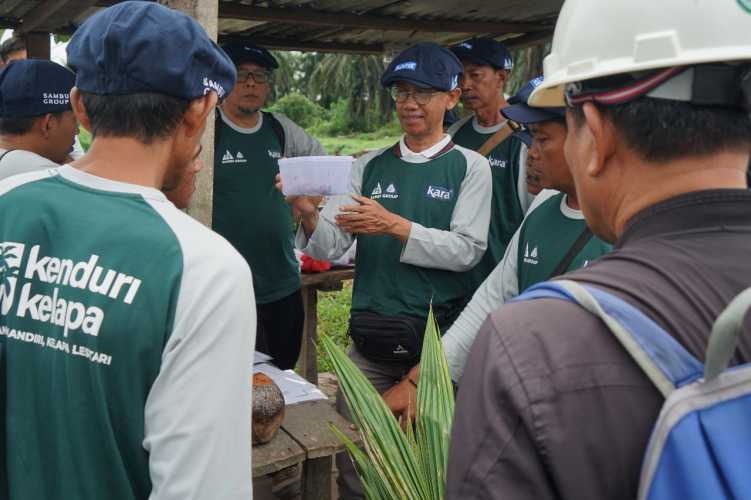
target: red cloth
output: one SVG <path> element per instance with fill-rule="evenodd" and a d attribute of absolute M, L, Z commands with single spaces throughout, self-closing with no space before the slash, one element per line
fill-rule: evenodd
<path fill-rule="evenodd" d="M 329 270 L 333 266 L 329 261 L 317 260 L 307 255 L 302 255 L 301 258 L 302 265 L 301 268 L 301 272 L 306 273 L 317 273 Z"/>

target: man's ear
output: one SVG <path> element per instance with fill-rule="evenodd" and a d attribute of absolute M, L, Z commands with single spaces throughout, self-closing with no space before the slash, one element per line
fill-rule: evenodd
<path fill-rule="evenodd" d="M 51 134 L 51 131 L 54 126 L 55 115 L 48 113 L 38 118 L 35 126 L 41 136 L 45 138 L 49 138 Z"/>
<path fill-rule="evenodd" d="M 448 93 L 448 98 L 446 106 L 446 110 L 448 111 L 454 108 L 458 103 L 462 92 L 460 87 L 458 87 Z"/>
<path fill-rule="evenodd" d="M 184 132 L 187 137 L 193 137 L 202 134 L 208 117 L 210 113 L 217 104 L 218 98 L 216 92 L 211 92 L 201 97 L 190 102 L 188 107 L 183 117 Z"/>
<path fill-rule="evenodd" d="M 498 88 L 500 92 L 503 92 L 510 75 L 509 71 L 504 69 L 495 70 L 498 77 Z"/>
<path fill-rule="evenodd" d="M 612 124 L 598 107 L 592 103 L 588 102 L 583 105 L 584 122 L 578 125 L 587 129 L 585 131 L 580 130 L 576 133 L 584 132 L 589 136 L 590 160 L 586 166 L 586 170 L 589 175 L 593 177 L 599 176 L 604 170 L 606 164 L 611 157 L 615 153 L 616 141 L 616 133 Z"/>
<path fill-rule="evenodd" d="M 91 124 L 80 92 L 77 87 L 72 87 L 70 94 L 70 101 L 72 110 L 79 124 L 91 134 Z"/>

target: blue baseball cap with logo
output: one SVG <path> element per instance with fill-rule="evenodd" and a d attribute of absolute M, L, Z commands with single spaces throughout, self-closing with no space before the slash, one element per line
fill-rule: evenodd
<path fill-rule="evenodd" d="M 481 65 L 488 65 L 496 69 L 513 70 L 513 60 L 510 53 L 503 43 L 490 38 L 473 38 L 451 47 L 451 51 L 462 61 L 467 61 Z"/>
<path fill-rule="evenodd" d="M 520 124 L 529 124 L 550 121 L 560 121 L 565 119 L 565 107 L 547 108 L 536 108 L 528 106 L 528 100 L 533 90 L 539 86 L 543 81 L 543 77 L 539 76 L 529 81 L 513 96 L 508 99 L 509 106 L 501 109 L 502 115 L 508 119 Z"/>
<path fill-rule="evenodd" d="M 185 100 L 193 100 L 213 91 L 222 99 L 233 89 L 236 79 L 235 66 L 225 52 L 214 43 L 203 28 L 192 18 L 180 12 L 152 2 L 140 1 L 126 1 L 100 11 L 89 18 L 77 29 L 67 47 L 67 62 L 76 72 L 76 86 L 82 91 L 102 95 L 124 95 L 150 92 L 168 95 Z"/>
<path fill-rule="evenodd" d="M 443 91 L 451 91 L 458 87 L 460 78 L 463 72 L 463 67 L 459 61 L 449 50 L 434 43 L 424 42 L 415 45 L 403 51 L 392 60 L 382 77 L 381 82 L 384 87 L 389 87 L 398 82 L 406 82 L 421 88 L 430 88 Z"/>
<path fill-rule="evenodd" d="M 0 116 L 4 118 L 25 118 L 66 111 L 71 109 L 69 97 L 70 91 L 75 82 L 75 74 L 65 67 L 51 61 L 36 59 L 14 61 L 4 68 L 0 74 Z"/>
<path fill-rule="evenodd" d="M 272 71 L 279 67 L 278 61 L 273 56 L 266 48 L 247 42 L 232 42 L 221 47 L 227 54 L 236 66 L 245 63 L 253 63 Z"/>

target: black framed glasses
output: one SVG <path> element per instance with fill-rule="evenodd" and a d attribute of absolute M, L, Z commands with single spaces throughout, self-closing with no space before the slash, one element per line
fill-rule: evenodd
<path fill-rule="evenodd" d="M 248 78 L 252 78 L 254 82 L 261 84 L 268 83 L 271 78 L 271 73 L 267 71 L 257 71 L 237 70 L 237 83 L 243 83 L 247 82 Z"/>
<path fill-rule="evenodd" d="M 424 90 L 408 91 L 395 87 L 391 87 L 390 92 L 393 99 L 398 103 L 403 103 L 407 101 L 410 96 L 413 98 L 418 105 L 425 105 L 431 100 L 434 95 L 440 93 L 439 91 L 431 90 Z"/>

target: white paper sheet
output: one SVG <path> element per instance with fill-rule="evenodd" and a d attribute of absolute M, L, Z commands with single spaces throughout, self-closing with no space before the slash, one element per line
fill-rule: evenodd
<path fill-rule="evenodd" d="M 275 366 L 269 363 L 254 364 L 254 373 L 260 372 L 265 374 L 275 382 L 282 392 L 286 405 L 291 405 L 307 401 L 323 400 L 327 399 L 326 395 L 316 386 L 301 377 L 292 370 L 281 370 Z"/>
<path fill-rule="evenodd" d="M 330 196 L 347 194 L 351 192 L 351 169 L 354 158 L 350 156 L 308 156 L 304 157 L 283 158 L 279 160 L 279 167 L 283 185 L 283 195 L 319 195 Z"/>

